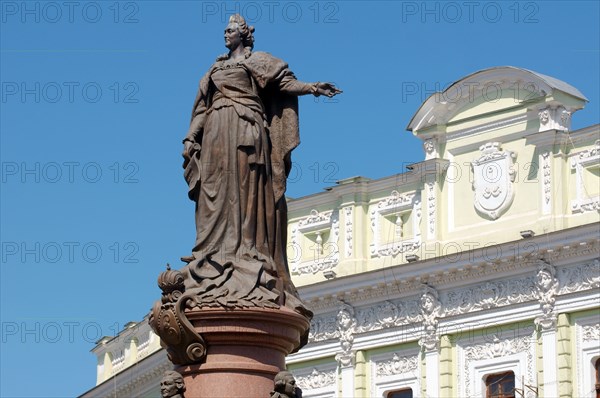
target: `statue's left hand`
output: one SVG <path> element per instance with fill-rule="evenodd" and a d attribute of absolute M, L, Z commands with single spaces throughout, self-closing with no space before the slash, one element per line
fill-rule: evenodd
<path fill-rule="evenodd" d="M 342 90 L 341 90 L 336 87 L 331 83 L 324 82 L 320 82 L 318 83 L 317 84 L 317 94 L 320 95 L 324 95 L 331 98 L 338 94 L 342 93 Z"/>

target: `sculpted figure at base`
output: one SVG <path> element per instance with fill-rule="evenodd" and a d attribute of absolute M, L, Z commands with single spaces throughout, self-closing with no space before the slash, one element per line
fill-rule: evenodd
<path fill-rule="evenodd" d="M 239 15 L 232 15 L 224 32 L 225 44 L 230 53 L 219 57 L 202 79 L 193 108 L 190 128 L 183 142 L 184 174 L 189 186 L 189 198 L 195 202 L 197 236 L 192 256 L 181 259 L 190 263 L 181 270 L 185 277 L 186 290 L 196 289 L 198 306 L 246 307 L 250 306 L 275 307 L 282 305 L 307 313 L 299 300 L 289 274 L 286 256 L 287 209 L 285 196 L 286 178 L 291 168 L 291 151 L 299 144 L 297 96 L 309 94 L 332 96 L 342 92 L 329 83 L 304 83 L 297 80 L 285 62 L 265 52 L 253 52 L 253 28 Z"/>
<path fill-rule="evenodd" d="M 274 391 L 271 391 L 270 398 L 302 398 L 301 390 L 296 386 L 296 382 L 294 376 L 288 371 L 281 371 L 275 376 L 274 381 Z"/>
<path fill-rule="evenodd" d="M 166 371 L 162 379 L 160 384 L 161 396 L 164 398 L 184 398 L 183 394 L 186 390 L 184 382 L 182 375 L 177 372 L 173 371 Z"/>

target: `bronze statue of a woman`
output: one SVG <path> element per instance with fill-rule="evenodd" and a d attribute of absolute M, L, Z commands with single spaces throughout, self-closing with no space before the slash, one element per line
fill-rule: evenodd
<path fill-rule="evenodd" d="M 333 96 L 342 92 L 330 83 L 304 83 L 297 80 L 285 62 L 265 52 L 253 52 L 253 28 L 239 15 L 232 15 L 223 35 L 229 53 L 218 58 L 201 81 L 193 108 L 190 128 L 184 140 L 184 174 L 189 186 L 189 196 L 196 204 L 196 224 L 197 236 L 192 256 L 182 259 L 189 263 L 180 271 L 184 274 L 186 291 L 196 290 L 198 305 L 233 307 L 275 307 L 283 305 L 305 313 L 290 277 L 286 256 L 287 209 L 285 195 L 286 179 L 291 167 L 291 152 L 299 143 L 298 120 L 298 96 L 307 94 Z"/>

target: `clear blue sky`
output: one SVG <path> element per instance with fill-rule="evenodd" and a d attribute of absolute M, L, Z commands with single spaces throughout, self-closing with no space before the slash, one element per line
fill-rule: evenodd
<path fill-rule="evenodd" d="M 218 55 L 224 53 L 223 32 L 227 16 L 238 9 L 248 16 L 255 28 L 256 50 L 265 50 L 287 61 L 298 78 L 305 81 L 333 81 L 345 91 L 335 102 L 303 97 L 300 103 L 302 145 L 294 152 L 295 174 L 287 196 L 296 197 L 314 193 L 340 179 L 361 175 L 375 179 L 403 171 L 405 164 L 423 160 L 420 142 L 404 129 L 421 103 L 432 91 L 475 71 L 493 66 L 510 65 L 526 68 L 561 79 L 581 90 L 591 102 L 573 117 L 573 129 L 599 123 L 599 5 L 598 1 L 402 2 L 282 2 L 107 1 L 43 2 L 1 1 L 1 233 L 1 397 L 75 397 L 95 385 L 96 359 L 89 351 L 102 335 L 113 335 L 128 321 L 140 321 L 160 294 L 155 281 L 167 261 L 178 267 L 178 257 L 188 254 L 194 241 L 193 204 L 187 198 L 180 153 L 199 79 Z"/>

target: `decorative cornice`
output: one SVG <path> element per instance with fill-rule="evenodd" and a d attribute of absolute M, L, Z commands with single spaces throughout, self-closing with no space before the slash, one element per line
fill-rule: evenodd
<path fill-rule="evenodd" d="M 599 260 L 568 267 L 560 267 L 555 272 L 556 276 L 549 270 L 554 268 L 547 263 L 536 262 L 526 263 L 525 268 L 532 268 L 538 263 L 537 274 L 489 281 L 437 293 L 430 285 L 420 285 L 421 295 L 417 291 L 415 295 L 393 300 L 387 300 L 370 306 L 354 308 L 348 329 L 340 329 L 339 316 L 336 324 L 336 316 L 332 314 L 317 315 L 313 318 L 309 338 L 309 342 L 319 342 L 339 338 L 341 342 L 353 342 L 355 335 L 375 331 L 410 325 L 422 330 L 422 335 L 415 335 L 415 339 L 421 338 L 421 345 L 426 350 L 435 350 L 438 342 L 437 327 L 439 320 L 457 316 L 469 315 L 478 312 L 512 305 L 538 301 L 541 312 L 538 323 L 544 330 L 553 327 L 555 296 L 600 288 L 600 264 Z M 365 300 L 349 295 L 359 303 Z M 519 267 L 524 267 L 522 262 Z"/>

